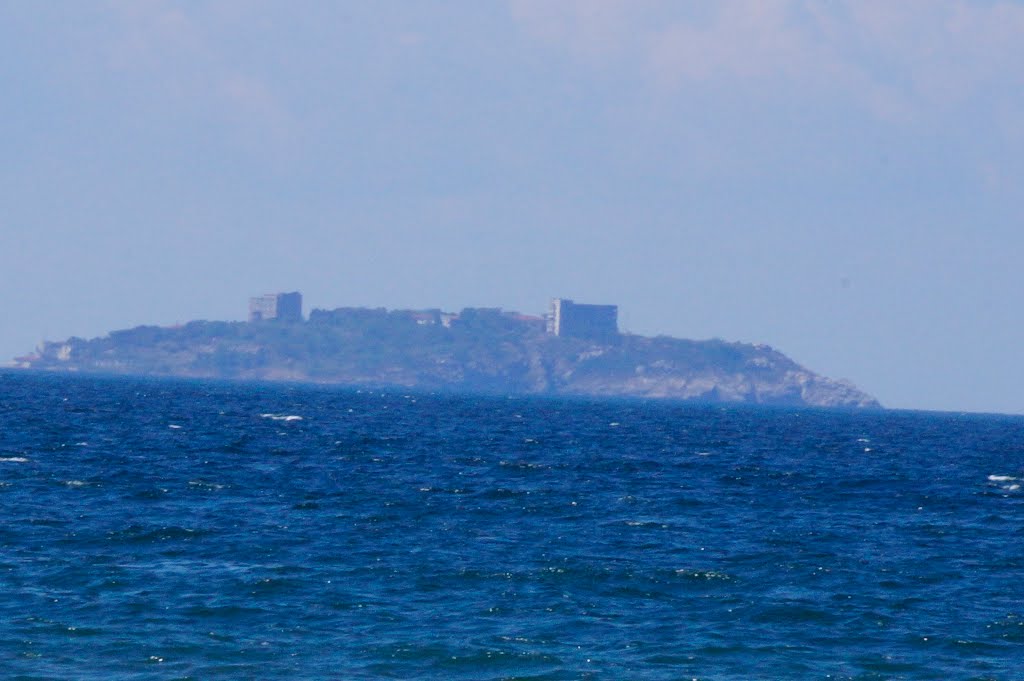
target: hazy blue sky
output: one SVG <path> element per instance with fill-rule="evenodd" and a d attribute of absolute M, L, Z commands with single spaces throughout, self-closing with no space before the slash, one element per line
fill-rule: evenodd
<path fill-rule="evenodd" d="M 101 335 L 112 329 L 195 319 L 242 319 L 250 294 L 299 289 L 310 306 L 461 307 L 486 304 L 540 314 L 551 295 L 620 305 L 623 328 L 636 333 L 765 342 L 824 375 L 849 378 L 891 407 L 1024 412 L 1024 229 L 1024 2 L 954 0 L 753 1 L 530 0 L 442 2 L 161 2 L 0 2 L 0 290 L 0 359 L 28 352 L 42 339 Z"/>

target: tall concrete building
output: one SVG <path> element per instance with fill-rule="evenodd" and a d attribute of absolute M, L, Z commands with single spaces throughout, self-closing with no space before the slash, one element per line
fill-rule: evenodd
<path fill-rule="evenodd" d="M 548 333 L 558 336 L 595 340 L 611 340 L 618 336 L 617 320 L 618 308 L 614 305 L 577 304 L 571 299 L 556 298 L 551 301 L 549 313 L 546 317 L 547 329 Z"/>
<path fill-rule="evenodd" d="M 290 322 L 297 322 L 302 321 L 302 297 L 300 292 L 268 294 L 250 298 L 249 307 L 249 321 L 276 320 Z"/>

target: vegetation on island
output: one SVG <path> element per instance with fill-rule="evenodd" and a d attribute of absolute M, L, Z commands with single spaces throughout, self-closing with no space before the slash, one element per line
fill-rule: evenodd
<path fill-rule="evenodd" d="M 515 393 L 658 397 L 692 400 L 826 406 L 877 407 L 879 403 L 850 384 L 816 375 L 770 347 L 750 344 L 625 335 L 599 340 L 559 337 L 547 334 L 542 319 L 489 308 L 469 308 L 456 315 L 443 315 L 438 311 L 391 311 L 383 309 L 341 308 L 333 310 L 313 310 L 307 321 L 290 323 L 273 320 L 253 322 L 196 321 L 177 327 L 140 326 L 89 340 L 79 338 L 43 343 L 36 354 L 19 359 L 21 367 L 30 369 L 259 380 L 287 380 L 350 385 L 401 386 L 421 389 Z"/>

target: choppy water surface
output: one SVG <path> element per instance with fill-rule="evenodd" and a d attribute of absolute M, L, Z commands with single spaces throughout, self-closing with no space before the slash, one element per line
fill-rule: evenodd
<path fill-rule="evenodd" d="M 754 679 L 1024 679 L 1024 419 L 1015 417 L 779 410 L 620 402 L 436 396 L 395 392 L 0 374 L 0 677 L 31 679 L 379 679 Z"/>

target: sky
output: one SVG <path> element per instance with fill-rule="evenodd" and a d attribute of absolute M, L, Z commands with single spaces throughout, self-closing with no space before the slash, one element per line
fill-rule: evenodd
<path fill-rule="evenodd" d="M 631 333 L 767 343 L 819 374 L 850 380 L 891 408 L 1024 413 L 1024 228 L 1024 2 L 1004 0 L 720 0 L 714 3 L 679 0 L 209 1 L 141 0 L 37 3 L 0 0 L 0 292 L 0 361 L 29 352 L 42 340 L 93 336 L 142 324 L 170 325 L 194 319 L 245 319 L 250 295 L 299 289 L 307 307 L 360 306 L 400 308 L 496 306 L 540 315 L 554 296 L 620 305 L 620 326 Z"/>

